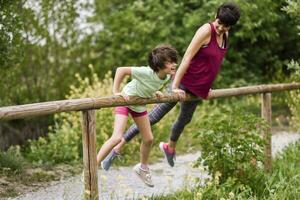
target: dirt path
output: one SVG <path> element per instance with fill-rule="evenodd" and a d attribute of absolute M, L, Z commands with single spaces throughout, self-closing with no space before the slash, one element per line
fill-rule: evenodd
<path fill-rule="evenodd" d="M 151 166 L 153 180 L 155 184 L 155 188 L 150 188 L 146 186 L 136 177 L 132 171 L 132 167 L 126 167 L 114 168 L 108 172 L 98 171 L 99 183 L 100 199 L 135 199 L 139 197 L 171 193 L 184 186 L 191 187 L 194 185 L 193 178 L 199 177 L 201 181 L 208 177 L 207 174 L 199 172 L 199 169 L 195 169 L 191 167 L 191 163 L 200 156 L 200 152 L 194 154 L 190 154 L 178 157 L 174 168 L 170 168 L 163 160 Z M 45 189 L 23 195 L 16 198 L 11 198 L 14 200 L 61 200 L 73 200 L 82 199 L 83 193 L 83 184 L 81 180 L 81 176 L 76 176 L 56 184 Z M 281 151 L 287 145 L 300 139 L 300 134 L 297 134 L 282 132 L 283 133 L 272 135 L 272 156 Z"/>

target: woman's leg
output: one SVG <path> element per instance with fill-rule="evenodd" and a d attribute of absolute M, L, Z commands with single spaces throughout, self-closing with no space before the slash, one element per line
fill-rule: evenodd
<path fill-rule="evenodd" d="M 188 101 L 186 102 L 182 102 L 181 104 L 180 113 L 177 119 L 173 125 L 171 135 L 169 141 L 169 146 L 171 150 L 176 148 L 176 144 L 180 136 L 183 131 L 185 126 L 191 121 L 194 113 L 199 102 L 200 101 Z"/>
<path fill-rule="evenodd" d="M 121 114 L 116 114 L 115 117 L 114 126 L 114 130 L 112 135 L 102 146 L 97 155 L 97 162 L 98 166 L 99 164 L 108 154 L 113 148 L 114 146 L 120 142 L 123 136 L 123 134 L 127 124 L 128 116 Z"/>
<path fill-rule="evenodd" d="M 182 102 L 181 105 L 180 113 L 175 123 L 173 124 L 172 131 L 170 138 L 168 143 L 160 142 L 159 146 L 161 150 L 164 154 L 167 161 L 170 166 L 172 167 L 174 166 L 175 152 L 176 144 L 178 139 L 184 128 L 191 120 L 198 103 L 198 101 L 192 101 L 188 102 Z"/>

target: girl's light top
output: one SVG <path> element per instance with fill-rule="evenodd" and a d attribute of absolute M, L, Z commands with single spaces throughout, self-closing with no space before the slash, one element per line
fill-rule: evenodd
<path fill-rule="evenodd" d="M 164 80 L 160 79 L 156 73 L 149 67 L 145 67 L 143 66 L 141 67 L 132 67 L 131 70 L 131 74 L 132 80 L 123 88 L 123 92 L 129 96 L 136 96 L 144 98 L 148 98 L 153 97 L 154 93 L 159 90 L 164 86 L 166 82 L 170 80 L 170 75 L 167 75 L 167 76 Z M 130 109 L 136 112 L 142 112 L 146 111 L 146 106 L 144 105 L 135 105 L 131 106 L 128 106 Z"/>

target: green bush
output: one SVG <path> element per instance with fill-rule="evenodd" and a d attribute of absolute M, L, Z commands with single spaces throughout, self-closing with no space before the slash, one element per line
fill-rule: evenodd
<path fill-rule="evenodd" d="M 61 113 L 55 115 L 55 125 L 49 128 L 49 133 L 47 138 L 40 137 L 38 140 L 29 141 L 29 142 L 25 151 L 25 156 L 30 160 L 38 164 L 49 163 L 70 163 L 79 161 L 82 157 L 82 139 L 81 116 L 81 112 L 73 112 L 69 113 Z M 78 86 L 71 85 L 70 94 L 65 98 L 69 99 L 73 99 L 89 97 L 101 97 L 111 95 L 113 81 L 111 77 L 111 72 L 107 73 L 104 79 L 100 81 L 97 75 L 93 72 L 93 68 L 90 64 L 90 68 L 92 72 L 92 76 L 91 80 L 87 78 L 81 78 L 80 74 L 75 74 L 78 81 Z M 96 112 L 96 122 L 97 142 L 97 146 L 100 146 L 111 134 L 113 121 L 112 108 L 105 108 Z"/>
<path fill-rule="evenodd" d="M 259 189 L 255 185 L 262 185 L 264 180 L 262 170 L 263 154 L 264 142 L 261 136 L 262 131 L 267 127 L 265 123 L 261 118 L 249 113 L 242 109 L 237 107 L 230 108 L 227 106 L 220 106 L 220 108 L 206 113 L 199 122 L 199 126 L 202 127 L 200 131 L 194 135 L 200 138 L 200 144 L 202 148 L 201 156 L 198 160 L 198 164 L 203 164 L 207 166 L 210 173 L 212 174 L 221 173 L 220 180 L 221 183 L 226 182 L 229 177 L 236 179 L 242 184 L 248 185 L 253 189 Z M 260 193 L 263 191 L 258 191 L 256 192 Z"/>
<path fill-rule="evenodd" d="M 223 200 L 238 199 L 242 200 L 247 199 L 277 200 L 278 199 L 283 200 L 300 199 L 299 186 L 300 188 L 300 180 L 299 176 L 300 172 L 300 141 L 295 144 L 290 146 L 280 155 L 273 161 L 273 171 L 269 174 L 265 174 L 263 179 L 265 183 L 256 185 L 257 188 L 262 188 L 263 192 L 261 194 L 257 195 L 249 185 L 242 184 L 239 179 L 230 177 L 221 183 L 220 178 L 221 174 L 218 172 L 214 174 L 211 179 L 206 180 L 204 186 L 198 186 L 192 189 L 184 188 L 174 194 L 163 196 L 156 196 L 149 199 L 156 200 L 175 200 L 180 199 L 203 200 L 213 200 L 218 199 Z M 203 171 L 203 167 L 200 167 Z"/>

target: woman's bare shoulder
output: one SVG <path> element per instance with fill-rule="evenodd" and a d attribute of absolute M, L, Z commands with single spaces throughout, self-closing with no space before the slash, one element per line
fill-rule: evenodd
<path fill-rule="evenodd" d="M 206 23 L 204 24 L 198 28 L 197 33 L 198 34 L 202 34 L 206 36 L 210 36 L 211 31 L 211 27 L 209 23 Z"/>

